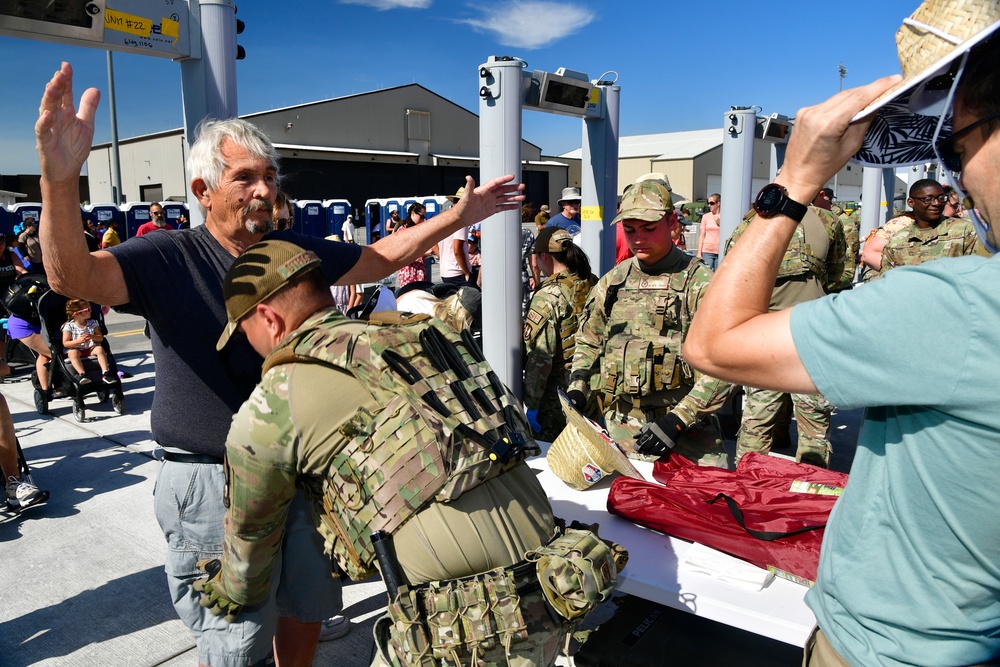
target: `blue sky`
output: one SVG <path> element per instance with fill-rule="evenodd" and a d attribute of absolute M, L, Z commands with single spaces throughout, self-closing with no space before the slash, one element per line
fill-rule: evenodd
<path fill-rule="evenodd" d="M 488 3 L 445 0 L 296 0 L 287 4 L 242 0 L 238 15 L 248 26 L 238 40 L 247 50 L 247 58 L 237 63 L 240 114 L 416 82 L 470 110 L 478 113 L 478 66 L 491 55 L 514 55 L 527 61 L 529 68 L 553 71 L 561 66 L 587 73 L 592 79 L 614 69 L 621 87 L 620 133 L 629 135 L 722 127 L 722 114 L 732 105 L 760 105 L 765 113 L 794 114 L 800 107 L 818 103 L 839 90 L 838 64 L 847 67 L 846 88 L 900 71 L 893 37 L 901 23 L 918 5 L 917 0 L 844 0 L 840 2 L 756 3 L 721 0 L 678 2 L 626 0 L 574 2 L 522 0 Z M 32 129 L 44 84 L 64 59 L 74 64 L 78 97 L 85 87 L 98 87 L 104 96 L 98 113 L 95 143 L 110 141 L 105 51 L 0 36 L 0 61 L 7 63 L 0 100 L 0 173 L 38 173 Z M 182 126 L 179 64 L 165 59 L 118 53 L 114 54 L 119 136 L 123 138 Z M 581 146 L 581 120 L 526 111 L 523 124 L 524 138 L 542 147 L 544 155 L 555 155 Z"/>

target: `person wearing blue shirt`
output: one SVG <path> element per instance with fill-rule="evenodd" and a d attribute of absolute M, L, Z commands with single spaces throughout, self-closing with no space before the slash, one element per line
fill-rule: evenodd
<path fill-rule="evenodd" d="M 699 371 L 737 383 L 796 393 L 821 392 L 840 408 L 867 408 L 849 481 L 832 513 L 825 532 L 816 584 L 805 596 L 819 626 L 806 645 L 805 665 L 996 665 L 1000 654 L 1000 525 L 995 489 L 1000 473 L 1000 371 L 1000 259 L 974 256 L 948 258 L 892 271 L 878 282 L 769 314 L 768 303 L 781 259 L 802 213 L 794 203 L 808 203 L 851 157 L 869 164 L 895 165 L 936 160 L 975 201 L 974 221 L 982 241 L 995 252 L 1000 236 L 993 226 L 1000 222 L 1000 35 L 1000 6 L 962 0 L 953 11 L 981 10 L 979 18 L 953 26 L 933 2 L 920 7 L 898 32 L 900 53 L 921 53 L 926 67 L 902 56 L 906 78 L 890 77 L 839 94 L 820 105 L 800 110 L 776 185 L 766 186 L 754 205 L 758 215 L 714 277 L 694 319 L 684 347 L 684 358 Z"/>
<path fill-rule="evenodd" d="M 561 198 L 558 202 L 562 212 L 551 217 L 546 224 L 546 227 L 558 227 L 567 230 L 571 235 L 575 236 L 580 233 L 581 228 L 580 223 L 581 195 L 579 189 L 574 187 L 568 187 L 563 189 Z"/>

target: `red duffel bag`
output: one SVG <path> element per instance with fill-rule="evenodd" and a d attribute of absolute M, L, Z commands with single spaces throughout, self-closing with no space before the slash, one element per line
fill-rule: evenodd
<path fill-rule="evenodd" d="M 743 457 L 735 471 L 697 466 L 679 455 L 655 463 L 653 475 L 659 484 L 622 476 L 613 481 L 608 499 L 608 510 L 633 522 L 691 542 L 698 542 L 763 567 L 771 567 L 815 582 L 823 530 L 837 496 L 817 493 L 830 491 L 827 487 L 845 487 L 848 475 L 751 452 Z M 807 492 L 792 491 L 794 481 L 797 487 L 812 483 Z"/>

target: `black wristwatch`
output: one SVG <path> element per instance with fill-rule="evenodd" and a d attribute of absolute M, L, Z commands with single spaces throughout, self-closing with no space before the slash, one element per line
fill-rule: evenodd
<path fill-rule="evenodd" d="M 800 223 L 807 211 L 807 206 L 792 200 L 788 198 L 786 188 L 778 184 L 772 183 L 763 187 L 758 194 L 754 203 L 753 207 L 757 214 L 764 218 L 770 218 L 780 215 L 784 215 Z"/>

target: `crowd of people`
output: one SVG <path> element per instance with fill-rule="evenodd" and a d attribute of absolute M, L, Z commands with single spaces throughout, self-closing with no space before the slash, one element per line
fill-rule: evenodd
<path fill-rule="evenodd" d="M 628 457 L 647 460 L 676 455 L 702 466 L 732 468 L 716 415 L 737 386 L 747 393 L 735 456 L 769 451 L 795 412 L 798 461 L 828 467 L 832 407 L 867 407 L 849 482 L 827 525 L 816 584 L 805 597 L 818 622 L 805 648 L 804 665 L 995 664 L 1000 655 L 1000 537 L 990 489 L 1000 466 L 1000 420 L 992 406 L 999 309 L 995 286 L 998 204 L 1000 13 L 996 6 L 957 26 L 942 19 L 938 3 L 928 0 L 901 30 L 899 40 L 934 52 L 933 65 L 846 91 L 798 113 L 781 172 L 760 194 L 731 239 L 719 238 L 720 195 L 710 194 L 696 250 L 677 247 L 683 222 L 666 176 L 648 173 L 624 189 L 614 223 L 629 253 L 600 277 L 573 238 L 580 232 L 580 191 L 564 188 L 554 216 L 542 206 L 533 232 L 523 226 L 520 266 L 524 280 L 524 397 L 515 397 L 499 382 L 473 337 L 429 317 L 378 312 L 364 323 L 344 317 L 330 288 L 374 282 L 393 274 L 426 283 L 428 256 L 440 261 L 442 280 L 463 288 L 475 285 L 469 228 L 498 212 L 520 209 L 525 198 L 513 175 L 462 186 L 441 213 L 427 220 L 419 203 L 389 221 L 386 237 L 369 246 L 318 239 L 280 228 L 289 211 L 278 198 L 279 159 L 266 134 L 240 119 L 205 121 L 189 154 L 186 169 L 206 223 L 165 234 L 154 216 L 149 233 L 93 251 L 79 228 L 79 174 L 90 150 L 99 93 L 90 88 L 74 106 L 71 67 L 65 63 L 46 86 L 36 127 L 44 207 L 38 236 L 21 241 L 29 262 L 45 263 L 52 290 L 140 315 L 149 322 L 158 375 L 150 428 L 163 453 L 153 507 L 165 538 L 168 587 L 178 613 L 197 641 L 200 665 L 310 665 L 325 622 L 343 628 L 340 576 L 362 579 L 378 570 L 389 589 L 388 613 L 375 624 L 376 665 L 552 665 L 571 628 L 593 605 L 578 603 L 584 589 L 597 601 L 613 588 L 623 555 L 588 527 L 562 526 L 525 459 L 564 428 L 560 389 L 577 410 L 601 422 Z M 909 209 L 860 246 L 856 218 L 837 208 L 826 185 L 852 155 L 895 165 L 892 147 L 872 148 L 883 104 L 900 104 L 879 123 L 905 123 L 915 89 L 940 95 L 933 140 L 917 142 L 955 178 L 950 188 L 927 178 L 910 185 Z M 5 422 L 0 424 L 0 459 L 11 498 L 33 499 L 15 473 Z M 582 553 L 594 567 L 568 577 L 558 558 Z M 78 344 L 89 323 L 79 307 L 66 334 Z M 931 344 L 935 350 L 916 365 L 904 351 Z M 560 585 L 538 587 L 543 558 Z M 857 260 L 876 275 L 855 288 Z"/>

